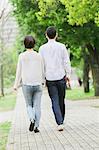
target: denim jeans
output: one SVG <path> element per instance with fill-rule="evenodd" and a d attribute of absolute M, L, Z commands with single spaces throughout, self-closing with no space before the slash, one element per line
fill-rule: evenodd
<path fill-rule="evenodd" d="M 52 102 L 52 108 L 54 113 L 55 119 L 58 125 L 62 124 L 64 120 L 65 114 L 65 99 L 64 101 L 65 97 L 66 83 L 65 79 L 63 78 L 64 79 L 53 81 L 48 81 L 47 79 L 46 83 L 48 90 L 48 92 Z"/>
<path fill-rule="evenodd" d="M 39 125 L 41 114 L 41 101 L 42 91 L 42 87 L 40 85 L 36 86 L 24 85 L 22 87 L 24 96 L 25 98 L 27 110 L 30 121 L 36 120 L 35 121 L 35 127 L 39 127 Z"/>

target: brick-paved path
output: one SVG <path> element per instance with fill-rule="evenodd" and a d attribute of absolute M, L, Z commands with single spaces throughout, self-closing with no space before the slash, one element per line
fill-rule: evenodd
<path fill-rule="evenodd" d="M 32 133 L 28 131 L 29 123 L 25 106 L 25 104 L 23 96 L 21 90 L 18 94 L 17 104 L 16 105 L 14 117 L 11 130 L 10 130 L 7 147 L 7 150 L 99 150 L 99 108 L 92 107 L 98 105 L 99 107 L 99 100 L 79 101 L 73 101 L 75 102 L 70 101 L 66 101 L 66 113 L 65 126 L 65 130 L 62 132 L 57 131 L 57 126 L 55 122 L 51 107 L 50 99 L 49 98 L 46 90 L 44 90 L 42 98 L 42 115 L 40 127 L 40 133 L 36 133 L 36 135 L 33 131 Z"/>

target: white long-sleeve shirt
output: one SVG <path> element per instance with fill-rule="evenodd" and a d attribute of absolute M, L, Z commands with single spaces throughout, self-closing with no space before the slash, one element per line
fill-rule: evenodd
<path fill-rule="evenodd" d="M 52 81 L 54 80 L 58 80 L 62 79 L 65 75 L 70 78 L 71 68 L 70 61 L 69 57 L 68 52 L 64 44 L 58 42 L 53 39 L 50 39 L 48 42 L 40 47 L 39 52 L 41 55 L 43 59 L 44 65 L 45 75 L 46 79 Z"/>
<path fill-rule="evenodd" d="M 40 85 L 42 84 L 43 76 L 43 68 L 42 59 L 41 57 L 37 52 L 33 51 L 28 51 L 21 53 L 19 56 L 17 67 L 16 72 L 16 77 L 15 81 L 14 88 L 19 88 L 17 87 L 21 84 L 19 83 L 22 82 L 22 84 L 26 85 L 30 85 L 34 86 L 36 85 Z"/>

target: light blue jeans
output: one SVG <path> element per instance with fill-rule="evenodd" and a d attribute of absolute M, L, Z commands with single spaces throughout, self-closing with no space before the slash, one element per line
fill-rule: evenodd
<path fill-rule="evenodd" d="M 42 90 L 42 86 L 38 85 L 37 86 L 23 85 L 22 87 L 24 96 L 25 98 L 26 103 L 27 111 L 30 121 L 36 120 L 35 121 L 35 127 L 39 127 L 39 125 L 41 114 L 41 102 Z"/>

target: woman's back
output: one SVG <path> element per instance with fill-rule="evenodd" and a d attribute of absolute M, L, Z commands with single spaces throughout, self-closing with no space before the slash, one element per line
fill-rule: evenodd
<path fill-rule="evenodd" d="M 27 51 L 23 53 L 21 53 L 19 57 L 20 57 L 21 72 L 22 78 L 22 83 L 26 85 L 40 85 L 42 82 L 42 61 L 40 56 L 37 52 L 33 51 Z"/>

